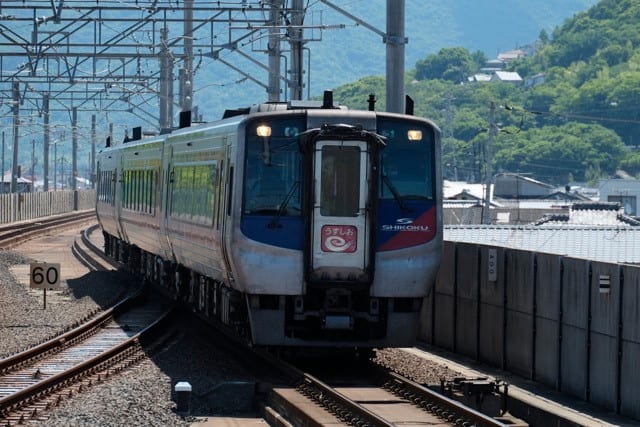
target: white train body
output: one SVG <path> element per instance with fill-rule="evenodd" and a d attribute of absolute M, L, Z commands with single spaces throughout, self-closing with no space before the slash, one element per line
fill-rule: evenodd
<path fill-rule="evenodd" d="M 440 147 L 439 130 L 426 119 L 396 114 L 328 108 L 305 108 L 282 104 L 265 104 L 218 122 L 182 128 L 169 134 L 129 142 L 105 149 L 98 155 L 98 218 L 105 234 L 105 250 L 160 284 L 160 288 L 189 304 L 204 316 L 220 320 L 247 336 L 256 345 L 277 346 L 374 347 L 411 345 L 415 340 L 422 298 L 431 290 L 440 261 L 442 241 Z"/>

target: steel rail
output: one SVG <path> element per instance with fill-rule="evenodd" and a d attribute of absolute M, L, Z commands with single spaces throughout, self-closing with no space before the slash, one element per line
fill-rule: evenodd
<path fill-rule="evenodd" d="M 435 406 L 458 418 L 462 417 L 467 421 L 471 422 L 474 426 L 489 427 L 503 427 L 507 425 L 493 418 L 471 408 L 459 402 L 434 391 L 400 375 L 391 371 L 385 373 L 391 381 L 396 382 L 399 387 L 410 391 L 411 394 L 415 396 L 414 403 L 417 403 L 419 407 L 427 408 Z"/>
<path fill-rule="evenodd" d="M 52 376 L 0 399 L 0 415 L 4 416 L 9 412 L 18 410 L 27 404 L 33 403 L 32 400 L 45 397 L 77 382 L 86 375 L 95 374 L 107 368 L 113 362 L 119 362 L 118 358 L 128 357 L 127 351 L 142 346 L 142 340 L 156 333 L 160 325 L 170 317 L 174 310 L 173 306 L 164 312 L 160 317 L 133 336 L 90 359 Z"/>
<path fill-rule="evenodd" d="M 305 372 L 304 377 L 304 383 L 297 386 L 306 395 L 312 399 L 321 403 L 339 418 L 352 425 L 378 427 L 393 427 L 394 423 L 387 421 L 368 409 L 342 394 L 332 387 L 309 374 Z M 319 395 L 314 393 L 310 388 L 321 392 Z"/>
<path fill-rule="evenodd" d="M 95 209 L 83 211 L 78 211 L 68 214 L 43 218 L 31 221 L 10 224 L 0 227 L 0 247 L 5 248 L 11 248 L 36 236 L 44 232 L 59 229 L 83 222 L 95 216 Z"/>
<path fill-rule="evenodd" d="M 58 352 L 72 345 L 82 338 L 87 336 L 90 332 L 98 330 L 101 326 L 112 320 L 118 315 L 124 312 L 136 302 L 142 296 L 143 290 L 141 287 L 135 294 L 129 297 L 90 320 L 71 330 L 47 341 L 16 354 L 12 355 L 0 360 L 0 374 L 5 374 L 22 367 L 43 357 Z"/>

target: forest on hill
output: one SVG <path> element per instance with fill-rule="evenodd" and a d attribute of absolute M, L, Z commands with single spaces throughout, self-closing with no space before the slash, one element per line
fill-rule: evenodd
<path fill-rule="evenodd" d="M 408 71 L 419 60 L 443 47 L 463 46 L 472 51 L 481 51 L 492 56 L 500 52 L 534 40 L 542 28 L 550 32 L 566 19 L 596 3 L 596 0 L 535 0 L 487 0 L 480 2 L 476 0 L 405 0 L 405 33 L 407 40 L 405 51 L 405 67 Z M 321 96 L 324 90 L 334 88 L 367 76 L 384 75 L 386 63 L 386 48 L 381 35 L 338 12 L 320 1 L 307 2 L 304 56 L 305 80 L 304 97 Z M 225 109 L 243 107 L 266 100 L 266 89 L 254 83 L 253 79 L 266 83 L 266 71 L 258 68 L 249 61 L 242 61 L 240 56 L 231 52 L 223 58 L 247 73 L 250 77 L 240 75 L 218 61 L 204 60 L 194 79 L 197 104 L 207 120 L 217 119 Z M 331 2 L 381 32 L 386 31 L 386 0 L 351 0 Z M 264 64 L 265 58 L 252 52 L 246 51 Z M 288 99 L 287 89 L 283 82 L 282 99 Z M 287 40 L 283 40 L 283 49 L 288 50 Z M 327 26 L 325 30 L 318 30 L 317 26 Z"/>
<path fill-rule="evenodd" d="M 596 183 L 598 179 L 612 177 L 619 169 L 637 177 L 640 173 L 640 35 L 637 30 L 640 19 L 640 0 L 602 0 L 584 12 L 578 13 L 550 32 L 542 29 L 527 56 L 509 63 L 507 71 L 516 72 L 524 79 L 522 83 L 498 81 L 470 81 L 469 77 L 477 74 L 488 58 L 480 51 L 471 52 L 463 47 L 444 48 L 417 61 L 415 67 L 406 75 L 406 93 L 415 100 L 415 114 L 433 119 L 443 130 L 443 158 L 445 178 L 474 182 L 485 181 L 486 161 L 491 159 L 494 173 L 507 172 L 522 173 L 545 182 L 562 185 L 573 182 Z M 334 97 L 352 108 L 366 108 L 366 100 L 370 93 L 377 94 L 379 105 L 384 105 L 384 76 L 372 76 L 341 86 L 334 91 Z M 495 105 L 495 138 L 489 147 L 490 107 Z"/>

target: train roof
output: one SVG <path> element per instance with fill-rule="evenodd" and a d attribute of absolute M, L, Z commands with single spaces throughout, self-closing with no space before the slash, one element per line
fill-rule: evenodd
<path fill-rule="evenodd" d="M 282 111 L 293 110 L 324 109 L 348 109 L 344 106 L 333 103 L 333 99 L 320 101 L 312 100 L 293 100 L 286 102 L 268 102 L 254 105 L 249 107 L 234 109 L 226 109 L 223 114 L 223 119 L 229 118 L 241 115 L 245 115 L 262 112 Z"/>

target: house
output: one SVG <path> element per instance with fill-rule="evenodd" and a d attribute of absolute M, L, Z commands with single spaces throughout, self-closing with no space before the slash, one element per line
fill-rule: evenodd
<path fill-rule="evenodd" d="M 484 184 L 474 184 L 461 181 L 454 181 L 444 180 L 443 187 L 444 199 L 449 200 L 468 200 L 479 201 L 484 200 Z"/>
<path fill-rule="evenodd" d="M 519 59 L 523 58 L 527 55 L 526 54 L 523 50 L 519 49 L 515 49 L 510 51 L 504 52 L 498 54 L 497 59 L 504 62 L 507 65 L 512 62 Z"/>
<path fill-rule="evenodd" d="M 523 83 L 522 77 L 516 72 L 500 71 L 496 71 L 492 76 L 491 81 L 497 81 L 510 83 L 519 84 Z"/>
<path fill-rule="evenodd" d="M 539 85 L 544 83 L 546 80 L 546 74 L 544 73 L 539 73 L 532 76 L 525 78 L 524 83 L 524 87 L 527 88 L 531 88 Z"/>
<path fill-rule="evenodd" d="M 468 77 L 468 81 L 471 82 L 487 82 L 491 81 L 492 76 L 491 74 L 479 73 L 475 74 L 475 75 Z"/>
<path fill-rule="evenodd" d="M 631 216 L 639 216 L 638 211 L 638 200 L 640 197 L 640 181 L 635 179 L 608 179 L 599 181 L 599 187 L 600 201 L 607 202 L 618 202 L 624 209 L 624 214 Z"/>
<path fill-rule="evenodd" d="M 504 61 L 497 59 L 493 59 L 488 61 L 487 61 L 483 67 L 478 71 L 481 73 L 485 73 L 490 74 L 495 72 L 504 70 L 506 68 L 506 64 Z"/>
<path fill-rule="evenodd" d="M 640 226 L 640 222 L 623 213 L 618 203 L 600 202 L 579 202 L 572 204 L 569 214 L 558 214 L 546 215 L 539 220 L 535 222 L 536 226 L 562 225 L 585 226 L 635 227 Z"/>
<path fill-rule="evenodd" d="M 11 185 L 12 177 L 11 172 L 7 172 L 2 176 L 2 180 L 0 182 L 0 193 L 4 194 L 5 193 L 9 193 L 11 189 Z M 32 182 L 22 177 L 17 178 L 16 192 L 21 193 L 27 192 L 31 192 L 31 188 Z"/>
<path fill-rule="evenodd" d="M 533 198 L 537 199 L 546 198 L 553 191 L 555 187 L 522 175 L 511 173 L 502 173 L 495 176 L 495 183 L 494 196 L 506 199 L 529 199 Z"/>

